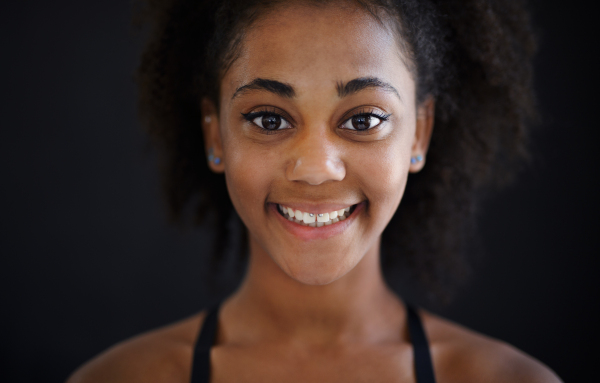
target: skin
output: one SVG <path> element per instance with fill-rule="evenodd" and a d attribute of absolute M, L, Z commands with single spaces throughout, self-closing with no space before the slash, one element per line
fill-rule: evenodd
<path fill-rule="evenodd" d="M 407 335 L 404 305 L 386 285 L 379 267 L 380 236 L 399 204 L 410 172 L 418 172 L 426 162 L 411 164 L 410 156 L 425 156 L 433 127 L 434 101 L 430 98 L 418 106 L 415 99 L 415 82 L 393 32 L 360 9 L 351 7 L 323 7 L 316 9 L 296 4 L 267 13 L 247 32 L 241 54 L 221 80 L 220 111 L 209 100 L 202 100 L 206 143 L 222 161 L 208 163 L 214 172 L 224 172 L 232 202 L 250 233 L 250 265 L 240 289 L 222 304 L 216 345 L 211 352 L 212 382 L 299 382 L 316 381 L 339 382 L 414 382 L 412 348 Z M 421 313 L 430 343 L 437 380 L 443 382 L 559 382 L 558 378 L 545 366 L 508 345 L 472 332 L 428 313 Z M 193 346 L 205 314 L 201 314 L 117 345 L 78 370 L 68 382 L 189 382 Z M 341 229 L 328 231 L 326 236 L 312 235 L 321 228 L 299 231 L 278 214 L 273 204 L 278 203 L 314 213 L 360 204 Z M 266 109 L 282 114 L 291 127 L 266 134 L 256 124 L 243 118 L 241 114 Z M 390 118 L 366 132 L 352 131 L 345 122 L 358 110 L 388 114 Z M 335 85 L 366 77 L 380 79 L 395 88 L 369 87 L 341 97 Z M 258 78 L 275 80 L 294 88 L 293 98 L 262 89 L 236 90 Z"/>

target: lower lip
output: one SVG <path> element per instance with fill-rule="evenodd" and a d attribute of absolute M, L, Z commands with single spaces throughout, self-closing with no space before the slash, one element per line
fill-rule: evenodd
<path fill-rule="evenodd" d="M 277 204 L 269 203 L 269 208 L 272 214 L 274 214 L 281 223 L 285 229 L 295 236 L 304 241 L 319 240 L 330 238 L 341 233 L 352 224 L 355 219 L 365 206 L 365 202 L 360 202 L 355 208 L 350 216 L 344 220 L 333 224 L 320 227 L 316 227 L 304 226 L 291 221 L 280 214 L 278 210 Z"/>

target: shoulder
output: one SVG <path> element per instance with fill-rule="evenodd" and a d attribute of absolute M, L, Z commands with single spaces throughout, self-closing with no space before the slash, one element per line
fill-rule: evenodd
<path fill-rule="evenodd" d="M 203 312 L 168 326 L 142 334 L 122 342 L 108 349 L 82 366 L 70 376 L 66 383 L 102 383 L 106 382 L 117 383 L 126 382 L 130 383 L 141 382 L 149 383 L 156 382 L 189 382 L 192 355 L 195 342 L 200 328 L 204 319 L 205 313 Z"/>
<path fill-rule="evenodd" d="M 539 361 L 508 344 L 488 337 L 426 312 L 421 311 L 421 315 L 429 338 L 436 373 L 441 381 L 453 382 L 526 383 L 560 383 L 561 381 L 553 371 Z"/>

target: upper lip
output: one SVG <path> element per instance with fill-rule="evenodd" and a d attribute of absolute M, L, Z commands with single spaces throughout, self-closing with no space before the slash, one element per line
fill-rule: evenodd
<path fill-rule="evenodd" d="M 313 203 L 291 202 L 277 202 L 276 204 L 291 208 L 294 210 L 299 210 L 303 212 L 312 213 L 316 214 L 330 212 L 343 209 L 357 204 L 357 202 L 343 203 L 319 203 L 317 204 Z"/>

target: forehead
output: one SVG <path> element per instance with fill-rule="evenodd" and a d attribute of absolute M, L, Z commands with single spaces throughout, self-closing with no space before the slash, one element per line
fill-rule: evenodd
<path fill-rule="evenodd" d="M 318 88 L 333 90 L 336 83 L 362 77 L 378 77 L 394 83 L 399 87 L 413 86 L 409 70 L 405 67 L 393 27 L 383 24 L 360 7 L 333 5 L 327 6 L 290 5 L 265 12 L 246 32 L 240 54 L 223 79 L 222 88 L 223 96 L 231 95 L 236 88 L 257 78 L 266 78 L 279 80 L 293 85 L 301 97 L 303 89 L 313 92 Z"/>

